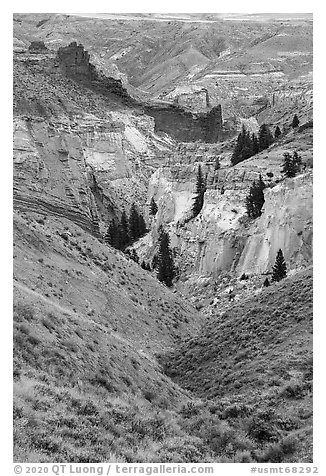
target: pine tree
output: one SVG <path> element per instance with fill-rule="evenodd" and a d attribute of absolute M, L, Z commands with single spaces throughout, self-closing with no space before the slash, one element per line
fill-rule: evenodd
<path fill-rule="evenodd" d="M 172 285 L 172 281 L 174 276 L 174 268 L 173 257 L 172 252 L 170 248 L 170 241 L 168 233 L 161 227 L 159 231 L 159 244 L 158 261 L 157 265 L 158 269 L 158 279 L 169 287 L 173 286 Z"/>
<path fill-rule="evenodd" d="M 275 129 L 274 136 L 276 140 L 281 134 L 282 134 L 280 129 L 278 125 L 277 125 Z"/>
<path fill-rule="evenodd" d="M 125 211 L 123 210 L 120 221 L 120 233 L 121 245 L 121 249 L 123 249 L 128 245 L 130 241 L 128 225 L 128 221 L 127 216 Z"/>
<path fill-rule="evenodd" d="M 193 206 L 192 205 L 193 218 L 197 216 L 200 212 L 203 206 L 204 202 L 204 196 L 206 189 L 206 184 L 202 174 L 201 166 L 199 164 L 197 173 L 196 190 L 196 197 L 195 195 Z"/>
<path fill-rule="evenodd" d="M 253 151 L 253 155 L 257 154 L 259 151 L 259 142 L 257 137 L 253 132 L 252 137 Z"/>
<path fill-rule="evenodd" d="M 246 198 L 246 207 L 248 216 L 252 218 L 256 218 L 260 216 L 262 212 L 261 211 L 265 201 L 264 196 L 265 183 L 263 181 L 260 174 L 258 182 L 254 181 L 250 188 L 248 196 Z"/>
<path fill-rule="evenodd" d="M 295 114 L 292 121 L 292 128 L 294 128 L 298 127 L 298 126 L 300 122 L 296 114 Z"/>
<path fill-rule="evenodd" d="M 267 149 L 273 142 L 273 136 L 269 129 L 269 128 L 266 124 L 262 124 L 259 130 L 259 135 L 258 139 L 259 143 L 259 147 L 260 151 Z"/>
<path fill-rule="evenodd" d="M 249 131 L 248 132 L 243 124 L 240 134 L 238 136 L 235 148 L 232 154 L 231 161 L 231 165 L 235 165 L 245 160 L 255 154 L 254 149 L 255 145 L 253 141 Z"/>
<path fill-rule="evenodd" d="M 145 221 L 142 215 L 140 213 L 138 216 L 138 220 L 139 238 L 145 235 L 147 232 L 148 231 L 146 225 Z"/>
<path fill-rule="evenodd" d="M 266 279 L 264 281 L 263 286 L 266 287 L 270 286 L 270 283 L 268 277 L 266 277 Z"/>
<path fill-rule="evenodd" d="M 290 178 L 295 176 L 296 172 L 296 170 L 295 165 L 291 156 L 288 152 L 286 152 L 282 155 L 284 156 L 284 161 L 283 161 L 281 173 L 285 175 L 286 177 Z"/>
<path fill-rule="evenodd" d="M 130 241 L 133 242 L 137 240 L 140 235 L 139 228 L 139 215 L 136 207 L 134 203 L 133 203 L 130 210 L 129 219 L 129 231 Z"/>
<path fill-rule="evenodd" d="M 154 199 L 154 197 L 151 198 L 150 207 L 150 214 L 154 216 L 155 216 L 158 210 L 157 204 L 156 203 Z"/>
<path fill-rule="evenodd" d="M 273 282 L 277 281 L 278 282 L 287 276 L 287 269 L 282 250 L 280 248 L 277 254 L 275 263 L 273 267 L 272 280 Z"/>
<path fill-rule="evenodd" d="M 295 150 L 292 157 L 293 165 L 295 173 L 296 174 L 300 172 L 302 167 L 302 162 L 301 155 L 300 157 L 296 151 Z"/>
<path fill-rule="evenodd" d="M 118 224 L 116 220 L 112 220 L 109 225 L 106 234 L 104 238 L 105 242 L 117 249 L 121 249 L 121 238 L 120 229 Z"/>

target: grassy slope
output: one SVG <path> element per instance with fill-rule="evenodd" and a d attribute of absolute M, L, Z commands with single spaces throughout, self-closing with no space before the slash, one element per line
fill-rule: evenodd
<path fill-rule="evenodd" d="M 73 425 L 77 427 L 78 407 L 86 401 L 93 402 L 120 399 L 120 403 L 129 398 L 147 403 L 154 400 L 157 407 L 172 407 L 185 398 L 183 391 L 161 373 L 153 354 L 174 344 L 181 334 L 191 332 L 197 324 L 197 316 L 194 310 L 132 261 L 126 259 L 122 254 L 101 243 L 69 222 L 39 215 L 16 214 L 14 224 L 14 357 L 16 436 L 16 458 L 22 460 L 29 458 L 36 452 L 42 460 L 46 455 L 71 461 L 74 457 L 75 445 L 84 448 L 83 436 L 66 436 L 64 445 L 59 422 L 64 417 L 77 419 Z M 107 432 L 103 446 L 107 457 L 109 449 L 107 442 L 111 432 Z M 66 240 L 59 234 L 68 231 L 71 235 Z M 98 454 L 98 448 L 92 444 L 91 452 Z M 63 450 L 67 441 L 73 449 Z M 75 433 L 83 430 L 74 428 Z"/>
<path fill-rule="evenodd" d="M 238 395 L 239 390 L 229 386 L 228 396 L 208 400 L 193 398 L 162 372 L 155 358 L 156 353 L 175 346 L 181 336 L 188 342 L 195 343 L 192 352 L 198 358 L 196 339 L 188 339 L 185 334 L 196 332 L 198 322 L 193 310 L 134 263 L 126 260 L 122 254 L 106 246 L 68 222 L 38 215 L 16 214 L 14 223 L 15 291 L 14 322 L 14 456 L 16 461 L 35 462 L 90 462 L 113 461 L 138 462 L 250 462 L 311 461 L 311 448 L 309 444 L 311 415 L 308 372 L 297 387 L 294 382 L 273 389 L 262 397 L 253 391 L 248 396 Z M 279 354 L 279 362 L 287 363 L 289 354 Z M 67 239 L 60 237 L 63 231 L 72 233 Z M 225 341 L 232 342 L 226 337 L 232 332 L 226 327 Z M 205 385 L 196 374 L 197 383 Z M 274 295 L 267 291 L 265 297 Z M 267 381 L 266 388 L 273 384 Z"/>
<path fill-rule="evenodd" d="M 247 299 L 232 307 L 226 312 L 211 319 L 198 336 L 189 339 L 172 355 L 166 365 L 169 374 L 173 375 L 178 382 L 201 396 L 213 397 L 233 392 L 251 391 L 259 386 L 268 387 L 282 383 L 295 375 L 301 375 L 308 369 L 311 362 L 312 322 L 312 270 L 307 270 L 272 286 L 255 297 Z"/>
<path fill-rule="evenodd" d="M 311 424 L 312 420 L 312 269 L 307 269 L 263 291 L 258 295 L 243 301 L 211 319 L 198 335 L 187 340 L 172 354 L 164 356 L 163 361 L 167 374 L 183 387 L 193 392 L 199 397 L 216 400 L 231 399 L 233 408 L 226 411 L 241 419 L 235 426 L 249 434 L 261 444 L 271 439 L 280 438 L 274 432 L 280 427 L 277 421 L 282 420 L 281 431 L 288 431 L 296 436 L 300 442 L 297 447 L 295 459 L 289 461 L 306 461 L 311 458 L 312 442 Z M 255 419 L 250 423 L 246 422 L 246 412 L 250 409 L 256 408 Z"/>

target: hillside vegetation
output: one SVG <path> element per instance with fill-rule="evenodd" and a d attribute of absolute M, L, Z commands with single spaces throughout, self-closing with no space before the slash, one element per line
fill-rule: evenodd
<path fill-rule="evenodd" d="M 253 297 L 244 300 L 230 308 L 222 314 L 210 318 L 199 334 L 185 342 L 165 360 L 166 372 L 183 386 L 200 396 L 212 398 L 230 393 L 247 393 L 256 389 L 265 390 L 272 386 L 279 387 L 294 378 L 304 382 L 307 376 L 311 377 L 312 303 L 312 271 L 309 269 L 272 286 Z"/>
<path fill-rule="evenodd" d="M 104 245 L 69 222 L 35 214 L 15 214 L 14 277 L 15 300 L 14 313 L 14 457 L 16 461 L 41 462 L 88 462 L 111 461 L 140 462 L 197 462 L 310 461 L 310 448 L 305 444 L 309 436 L 310 409 L 311 362 L 304 346 L 303 331 L 293 338 L 293 329 L 306 329 L 306 347 L 310 337 L 309 303 L 311 277 L 309 271 L 280 285 L 274 304 L 279 302 L 282 290 L 288 290 L 287 308 L 291 309 L 289 296 L 297 300 L 298 312 L 285 317 L 285 307 L 279 314 L 269 305 L 273 297 L 272 291 L 263 292 L 253 309 L 256 334 L 260 338 L 262 328 L 268 336 L 267 318 L 259 310 L 264 299 L 266 315 L 275 315 L 274 320 L 282 329 L 279 340 L 270 346 L 272 365 L 262 390 L 266 390 L 262 403 L 260 391 L 239 395 L 252 384 L 237 372 L 234 362 L 240 359 L 240 336 L 237 343 L 231 344 L 239 331 L 246 311 L 249 320 L 250 302 L 231 308 L 225 322 L 231 323 L 231 316 L 239 315 L 234 330 L 211 322 L 204 330 L 211 338 L 187 338 L 185 334 L 198 332 L 198 317 L 191 307 L 184 303 L 141 268 L 118 252 Z M 217 342 L 224 343 L 223 356 L 230 381 L 222 397 L 206 399 L 218 393 L 208 389 L 207 379 L 218 389 L 227 383 L 226 377 L 219 382 L 218 365 L 211 360 L 209 374 L 202 368 L 200 373 L 194 372 L 200 362 L 215 345 L 210 339 L 214 336 Z M 170 367 L 175 365 L 180 386 L 163 373 L 156 359 L 156 355 L 174 347 L 181 338 L 185 339 L 181 352 L 169 357 Z M 259 342 L 253 346 L 243 340 L 243 347 L 251 350 L 248 355 L 253 373 L 263 374 Z M 195 389 L 189 384 L 191 373 L 193 382 L 204 389 L 202 399 L 195 398 L 181 386 Z M 301 372 L 294 381 L 289 378 L 291 362 L 293 368 Z M 257 387 L 258 376 L 249 375 Z M 240 383 L 240 388 L 233 388 L 232 381 Z M 184 351 L 187 363 L 183 364 L 181 356 Z"/>
<path fill-rule="evenodd" d="M 231 419 L 233 427 L 254 439 L 261 448 L 265 448 L 267 461 L 284 461 L 279 447 L 281 435 L 286 435 L 297 440 L 295 447 L 296 458 L 288 461 L 306 461 L 312 446 L 312 269 L 307 269 L 245 300 L 231 307 L 225 312 L 210 319 L 198 335 L 184 341 L 173 353 L 160 357 L 166 372 L 178 384 L 202 398 L 220 402 L 229 401 L 230 406 L 224 409 L 223 417 Z M 275 442 L 274 446 L 266 448 L 266 442 Z"/>

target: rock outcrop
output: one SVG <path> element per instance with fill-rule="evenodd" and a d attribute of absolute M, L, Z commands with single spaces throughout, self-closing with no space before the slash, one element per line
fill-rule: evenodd
<path fill-rule="evenodd" d="M 48 51 L 48 49 L 45 44 L 44 41 L 32 41 L 28 49 L 29 52 L 35 54 L 44 53 Z"/>
<path fill-rule="evenodd" d="M 57 53 L 56 64 L 62 71 L 66 75 L 78 81 L 88 82 L 93 89 L 104 94 L 114 94 L 123 100 L 124 104 L 140 109 L 144 108 L 144 112 L 154 118 L 155 122 L 155 132 L 160 132 L 167 133 L 176 140 L 190 142 L 199 141 L 211 143 L 221 140 L 223 136 L 223 128 L 222 111 L 221 106 L 217 106 L 211 109 L 207 112 L 199 113 L 194 113 L 189 109 L 174 104 L 164 103 L 155 104 L 151 102 L 145 106 L 137 100 L 130 96 L 127 90 L 123 85 L 121 80 L 108 77 L 98 72 L 95 67 L 90 61 L 90 57 L 88 53 L 82 45 L 72 42 L 68 46 L 59 48 Z"/>
<path fill-rule="evenodd" d="M 60 47 L 57 52 L 57 63 L 64 73 L 68 76 L 81 80 L 92 80 L 97 78 L 95 66 L 90 63 L 90 56 L 88 52 L 84 50 L 84 48 L 82 44 L 77 45 L 77 42 L 71 42 L 68 46 L 64 47 Z"/>
<path fill-rule="evenodd" d="M 224 135 L 223 130 L 222 109 L 220 105 L 211 109 L 206 113 L 199 113 L 197 114 L 176 105 L 165 105 L 167 106 L 147 107 L 145 109 L 146 113 L 154 117 L 155 121 L 155 130 L 158 132 L 165 132 L 178 141 L 183 142 L 193 142 L 200 141 L 208 143 L 212 143 L 217 142 L 222 139 Z"/>

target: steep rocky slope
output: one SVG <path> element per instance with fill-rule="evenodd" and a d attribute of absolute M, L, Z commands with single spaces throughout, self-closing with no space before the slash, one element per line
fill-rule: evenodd
<path fill-rule="evenodd" d="M 176 151 L 168 164 L 158 169 L 151 177 L 148 193 L 148 202 L 152 196 L 158 205 L 158 214 L 153 218 L 151 235 L 145 238 L 136 245 L 139 254 L 149 261 L 155 251 L 158 228 L 163 224 L 168 225 L 172 245 L 175 249 L 181 281 L 186 280 L 193 275 L 211 277 L 213 281 L 226 272 L 239 277 L 243 273 L 258 275 L 270 272 L 278 249 L 282 248 L 290 270 L 306 266 L 312 261 L 312 174 L 310 169 L 312 157 L 312 128 L 301 131 L 290 132 L 274 144 L 268 149 L 233 167 L 229 165 L 230 153 L 226 152 L 229 146 L 223 143 L 210 146 L 185 144 Z M 247 217 L 245 205 L 245 198 L 253 181 L 258 179 L 260 174 L 267 185 L 265 192 L 265 202 L 260 219 L 252 220 Z M 293 179 L 283 179 L 281 172 L 284 151 L 297 150 L 306 166 L 302 174 Z M 204 205 L 199 215 L 194 219 L 189 220 L 195 192 L 195 183 L 198 164 L 202 165 L 204 174 L 207 178 L 207 189 L 204 199 Z M 215 171 L 215 158 L 220 157 L 221 168 Z"/>
<path fill-rule="evenodd" d="M 120 213 L 123 207 L 129 207 L 134 201 L 142 208 L 148 180 L 156 161 L 162 159 L 172 149 L 174 142 L 170 137 L 158 137 L 154 131 L 155 124 L 152 118 L 126 106 L 115 90 L 107 90 L 105 95 L 94 91 L 82 82 L 78 82 L 66 77 L 53 66 L 54 59 L 51 53 L 43 56 L 26 54 L 16 57 L 14 63 L 14 161 L 15 205 L 21 209 L 39 204 L 43 209 L 71 218 L 89 230 L 98 231 L 99 224 L 107 222 L 109 218 Z"/>

